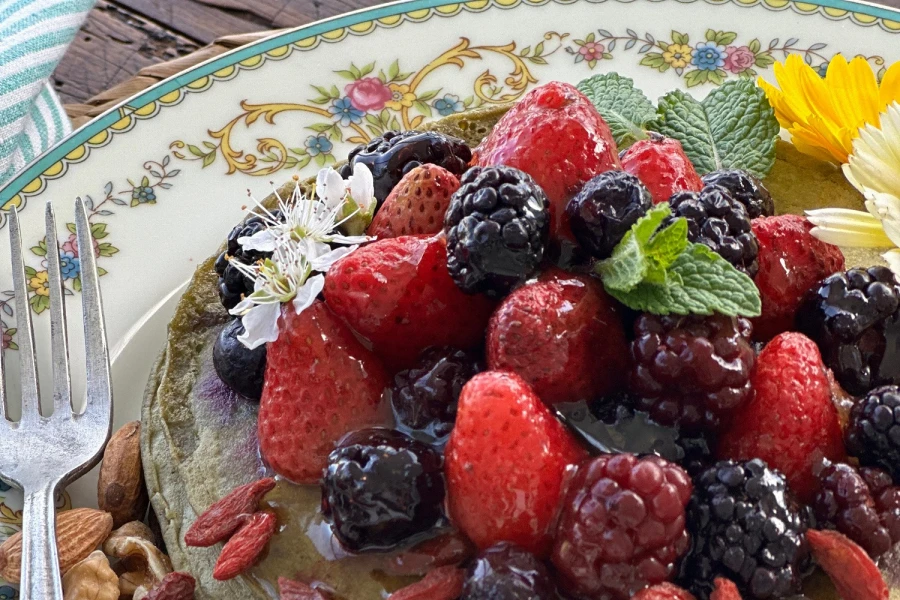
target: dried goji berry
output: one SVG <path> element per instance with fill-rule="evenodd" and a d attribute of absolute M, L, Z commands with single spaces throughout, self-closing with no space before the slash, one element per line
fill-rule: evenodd
<path fill-rule="evenodd" d="M 888 600 L 889 590 L 880 571 L 874 562 L 860 546 L 839 532 L 826 530 L 822 531 L 809 529 L 806 534 L 813 557 L 829 577 L 842 598 L 857 600 Z"/>
<path fill-rule="evenodd" d="M 238 531 L 234 533 L 224 546 L 214 567 L 213 576 L 216 580 L 228 580 L 246 571 L 256 563 L 271 538 L 275 532 L 277 521 L 275 514 L 267 511 L 260 511 L 252 515 Z"/>
<path fill-rule="evenodd" d="M 742 600 L 740 593 L 735 583 L 728 579 L 722 578 L 715 578 L 714 582 L 715 588 L 710 596 L 710 600 Z"/>
<path fill-rule="evenodd" d="M 696 600 L 692 594 L 685 590 L 671 583 L 665 582 L 643 589 L 633 596 L 631 600 Z"/>
<path fill-rule="evenodd" d="M 444 566 L 432 570 L 421 580 L 403 588 L 391 594 L 387 600 L 456 600 L 461 595 L 465 576 L 465 570 L 452 566 Z"/>
<path fill-rule="evenodd" d="M 152 589 L 144 598 L 144 600 L 193 600 L 195 588 L 196 583 L 194 577 L 187 573 L 181 572 L 173 572 L 166 575 L 157 586 Z"/>
<path fill-rule="evenodd" d="M 415 575 L 423 575 L 437 567 L 458 565 L 475 555 L 476 551 L 475 545 L 462 534 L 454 531 L 425 541 L 390 558 L 385 569 L 391 574 L 400 576 Z"/>
<path fill-rule="evenodd" d="M 330 600 L 330 595 L 305 583 L 281 577 L 278 580 L 280 600 Z"/>
<path fill-rule="evenodd" d="M 184 538 L 186 546 L 203 547 L 208 547 L 225 540 L 247 521 L 258 509 L 259 501 L 276 486 L 274 478 L 264 478 L 237 488 L 217 502 L 210 506 L 191 526 L 186 533 Z"/>

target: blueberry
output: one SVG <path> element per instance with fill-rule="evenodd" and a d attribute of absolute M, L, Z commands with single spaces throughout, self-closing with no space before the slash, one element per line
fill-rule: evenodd
<path fill-rule="evenodd" d="M 236 339 L 245 331 L 240 319 L 234 319 L 222 329 L 216 339 L 213 350 L 213 361 L 215 369 L 219 377 L 229 388 L 247 398 L 258 402 L 262 394 L 264 377 L 266 365 L 266 346 L 262 345 L 254 349 L 249 349 Z"/>

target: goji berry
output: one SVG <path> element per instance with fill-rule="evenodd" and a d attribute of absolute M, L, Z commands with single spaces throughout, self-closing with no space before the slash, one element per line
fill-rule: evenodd
<path fill-rule="evenodd" d="M 391 594 L 387 600 L 456 600 L 461 595 L 465 576 L 465 570 L 453 566 L 444 566 L 432 570 L 421 580 L 403 588 Z"/>
<path fill-rule="evenodd" d="M 842 598 L 857 600 L 888 600 L 889 590 L 880 571 L 874 562 L 860 546 L 839 532 L 826 530 L 822 531 L 809 529 L 806 533 L 812 555 L 822 569 L 829 577 Z"/>
<path fill-rule="evenodd" d="M 214 567 L 213 576 L 216 580 L 228 580 L 246 571 L 256 563 L 270 539 L 274 535 L 277 523 L 276 514 L 266 511 L 259 511 L 252 515 L 230 539 L 224 546 Z"/>
<path fill-rule="evenodd" d="M 257 511 L 260 500 L 275 487 L 276 483 L 273 478 L 264 478 L 237 488 L 208 508 L 191 526 L 186 533 L 184 538 L 186 546 L 201 547 L 208 547 L 227 539 L 236 531 Z"/>
<path fill-rule="evenodd" d="M 194 577 L 187 573 L 181 572 L 173 572 L 167 574 L 156 587 L 153 588 L 144 598 L 144 600 L 193 600 L 195 588 L 196 583 Z"/>

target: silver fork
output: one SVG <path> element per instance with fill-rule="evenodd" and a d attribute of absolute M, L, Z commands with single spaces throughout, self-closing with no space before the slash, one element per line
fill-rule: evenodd
<path fill-rule="evenodd" d="M 55 217 L 51 204 L 47 202 L 45 216 L 51 324 L 51 348 L 53 363 L 53 414 L 47 417 L 41 413 L 34 340 L 23 260 L 18 216 L 14 207 L 9 218 L 12 266 L 19 340 L 22 416 L 18 422 L 10 422 L 4 382 L 2 356 L 0 356 L 0 408 L 4 412 L 0 424 L 0 476 L 24 490 L 23 526 L 23 554 L 21 572 L 21 600 L 63 600 L 55 532 L 55 496 L 58 490 L 82 475 L 96 464 L 111 433 L 112 419 L 112 399 L 108 353 L 92 236 L 83 201 L 75 202 L 76 237 L 80 256 L 86 364 L 86 410 L 74 415 L 72 404 L 65 311 Z"/>

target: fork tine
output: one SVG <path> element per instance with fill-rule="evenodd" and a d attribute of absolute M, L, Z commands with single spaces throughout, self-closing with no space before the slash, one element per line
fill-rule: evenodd
<path fill-rule="evenodd" d="M 0 416 L 7 421 L 9 421 L 9 416 L 6 395 L 4 368 L 4 351 L 0 348 Z"/>
<path fill-rule="evenodd" d="M 55 214 L 52 204 L 49 200 L 45 208 L 46 241 L 48 265 L 51 323 L 51 344 L 53 364 L 53 383 L 54 415 L 65 417 L 71 416 L 71 387 L 69 365 L 66 313 L 60 265 Z"/>
<path fill-rule="evenodd" d="M 86 383 L 87 407 L 84 413 L 92 413 L 94 416 L 107 419 L 111 429 L 112 413 L 112 394 L 110 378 L 110 370 L 103 312 L 94 253 L 93 239 L 83 200 L 77 198 L 75 205 L 76 234 L 80 258 L 85 342 L 86 350 Z"/>
<path fill-rule="evenodd" d="M 22 422 L 35 421 L 40 415 L 40 396 L 34 348 L 34 338 L 22 250 L 19 221 L 16 208 L 14 206 L 10 214 L 10 248 L 15 299 L 20 365 L 20 375 L 22 402 Z"/>

